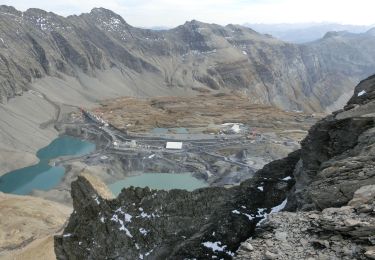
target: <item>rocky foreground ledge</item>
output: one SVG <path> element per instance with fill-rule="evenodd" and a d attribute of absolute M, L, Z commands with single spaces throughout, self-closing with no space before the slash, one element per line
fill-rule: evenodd
<path fill-rule="evenodd" d="M 62 236 L 55 237 L 55 251 L 58 259 L 229 259 L 235 257 L 242 259 L 359 259 L 374 258 L 374 202 L 373 189 L 375 182 L 375 75 L 358 85 L 352 98 L 344 109 L 336 112 L 316 124 L 303 142 L 301 150 L 292 153 L 284 159 L 272 162 L 256 173 L 255 177 L 229 189 L 217 187 L 205 188 L 190 192 L 180 190 L 164 191 L 155 191 L 139 188 L 124 189 L 116 199 L 111 199 L 104 187 L 88 176 L 82 176 L 72 183 L 72 196 L 74 203 L 74 211 Z M 297 213 L 287 212 L 272 214 L 268 221 L 264 221 L 269 214 L 278 212 L 284 208 L 289 211 L 297 211 Z M 243 242 L 250 237 L 254 239 Z"/>

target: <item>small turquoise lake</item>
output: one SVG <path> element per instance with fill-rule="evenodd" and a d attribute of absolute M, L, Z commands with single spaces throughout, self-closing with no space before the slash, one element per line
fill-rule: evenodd
<path fill-rule="evenodd" d="M 129 177 L 123 180 L 118 181 L 110 185 L 108 185 L 113 194 L 117 196 L 121 192 L 122 188 L 127 188 L 132 186 L 137 187 L 141 187 L 143 188 L 147 186 L 151 189 L 162 190 L 181 189 L 191 191 L 200 188 L 206 187 L 207 183 L 194 177 L 189 173 L 176 173 L 172 174 L 168 173 L 142 173 L 144 174 Z"/>
<path fill-rule="evenodd" d="M 30 194 L 32 190 L 36 189 L 41 190 L 49 190 L 56 186 L 62 179 L 65 173 L 64 167 L 58 166 L 59 167 L 51 166 L 48 164 L 51 159 L 57 158 L 63 156 L 80 156 L 88 154 L 95 150 L 95 144 L 76 138 L 68 136 L 63 136 L 54 140 L 47 146 L 39 150 L 36 154 L 40 161 L 38 164 L 28 167 L 23 168 L 7 173 L 0 177 L 0 191 L 6 193 L 10 193 L 22 195 Z"/>

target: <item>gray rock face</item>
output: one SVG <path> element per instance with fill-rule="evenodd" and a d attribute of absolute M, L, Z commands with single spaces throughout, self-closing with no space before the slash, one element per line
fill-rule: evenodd
<path fill-rule="evenodd" d="M 213 91 L 236 90 L 247 94 L 252 102 L 276 105 L 282 108 L 312 111 L 322 111 L 340 98 L 345 93 L 351 92 L 355 82 L 373 73 L 375 61 L 375 36 L 371 34 L 348 35 L 344 34 L 332 34 L 317 42 L 301 45 L 289 44 L 258 33 L 248 28 L 234 25 L 222 26 L 192 21 L 170 30 L 156 31 L 135 28 L 126 23 L 123 18 L 111 11 L 101 8 L 95 8 L 89 13 L 65 18 L 52 13 L 37 9 L 30 9 L 24 12 L 17 11 L 12 7 L 0 6 L 0 94 L 2 102 L 17 95 L 21 95 L 35 79 L 47 76 L 62 78 L 67 75 L 78 78 L 82 72 L 90 77 L 96 77 L 103 70 L 120 70 L 122 74 L 135 82 L 138 77 L 147 78 L 158 88 L 191 89 L 199 90 L 203 88 Z"/>
<path fill-rule="evenodd" d="M 236 259 L 348 259 L 372 259 L 373 255 L 375 242 L 374 237 L 375 231 L 374 202 L 375 185 L 364 186 L 354 194 L 354 198 L 348 204 L 352 206 L 344 206 L 340 208 L 327 208 L 322 211 L 300 212 L 295 213 L 285 212 L 271 215 L 258 231 L 256 237 L 243 243 L 237 253 Z"/>
<path fill-rule="evenodd" d="M 194 258 L 205 259 L 215 257 L 227 259 L 233 256 L 240 243 L 251 235 L 257 223 L 262 219 L 272 210 L 277 210 L 276 206 L 282 204 L 287 192 L 293 184 L 293 180 L 282 180 L 291 169 L 288 165 L 294 165 L 300 154 L 296 152 L 284 159 L 274 162 L 260 171 L 256 177 L 235 187 L 227 189 L 222 187 L 201 189 L 191 192 L 181 190 L 161 191 L 156 191 L 145 188 L 134 188 L 124 189 L 116 199 L 106 200 L 100 196 L 90 181 L 83 177 L 72 183 L 72 192 L 74 211 L 66 228 L 63 235 L 55 238 L 55 251 L 58 259 L 179 259 Z"/>
<path fill-rule="evenodd" d="M 352 198 L 355 191 L 364 185 L 375 184 L 375 152 L 374 148 L 375 138 L 375 78 L 373 76 L 362 82 L 356 87 L 354 95 L 343 109 L 334 113 L 321 121 L 311 128 L 307 137 L 302 143 L 301 154 L 301 158 L 294 172 L 296 180 L 295 193 L 291 196 L 289 206 L 291 208 L 309 209 L 310 208 L 323 209 L 329 207 L 343 206 Z"/>

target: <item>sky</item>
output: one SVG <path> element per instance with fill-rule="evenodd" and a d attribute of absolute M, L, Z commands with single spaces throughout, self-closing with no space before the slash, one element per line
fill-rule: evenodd
<path fill-rule="evenodd" d="M 375 15 L 374 17 L 375 4 L 375 0 L 104 0 L 10 0 L 1 0 L 0 4 L 11 5 L 22 11 L 32 7 L 47 10 L 65 16 L 87 12 L 96 7 L 103 7 L 111 10 L 119 14 L 130 24 L 134 26 L 147 27 L 160 26 L 173 27 L 194 19 L 204 22 L 213 23 L 224 25 L 231 23 L 235 24 L 254 23 L 298 23 L 321 22 L 331 22 L 347 24 L 364 25 L 375 24 Z"/>

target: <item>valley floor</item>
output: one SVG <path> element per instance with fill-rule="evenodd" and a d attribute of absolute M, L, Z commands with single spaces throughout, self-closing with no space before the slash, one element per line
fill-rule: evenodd
<path fill-rule="evenodd" d="M 33 197 L 1 194 L 0 229 L 4 230 L 0 252 L 0 257 L 6 259 L 53 258 L 52 243 L 51 237 L 61 229 L 71 210 L 70 184 L 84 168 L 107 183 L 112 183 L 129 175 L 139 172 L 193 172 L 195 177 L 206 180 L 211 186 L 235 185 L 248 178 L 257 170 L 270 161 L 284 157 L 290 152 L 298 149 L 300 140 L 306 135 L 308 128 L 322 115 L 309 115 L 298 112 L 286 112 L 270 107 L 258 105 L 250 105 L 245 97 L 235 94 L 203 95 L 193 98 L 167 97 L 144 99 L 128 98 L 107 100 L 98 107 L 99 101 L 92 97 L 82 96 L 78 99 L 74 96 L 80 92 L 77 85 L 72 84 L 71 92 L 67 92 L 62 96 L 57 96 L 54 88 L 50 88 L 51 84 L 68 89 L 64 83 L 56 79 L 44 79 L 35 83 L 32 90 L 0 107 L 1 129 L 0 160 L 2 164 L 1 173 L 36 163 L 35 153 L 38 149 L 46 145 L 60 134 L 64 133 L 93 141 L 97 144 L 97 151 L 89 155 L 78 158 L 67 158 L 57 159 L 52 163 L 65 166 L 67 170 L 62 182 L 50 191 L 32 191 Z M 77 103 L 101 116 L 111 124 L 106 128 L 80 115 Z M 180 151 L 171 151 L 165 148 L 166 141 L 183 141 L 185 147 Z M 163 133 L 154 132 L 158 129 L 184 128 L 188 133 L 177 133 L 173 130 Z M 114 141 L 120 141 L 122 146 L 114 145 Z M 108 98 L 112 97 L 119 93 L 114 91 Z M 136 141 L 136 147 L 132 147 L 132 141 Z M 236 133 L 238 127 L 242 130 Z M 42 250 L 46 254 L 41 256 Z M 31 220 L 36 222 L 30 225 Z"/>

